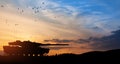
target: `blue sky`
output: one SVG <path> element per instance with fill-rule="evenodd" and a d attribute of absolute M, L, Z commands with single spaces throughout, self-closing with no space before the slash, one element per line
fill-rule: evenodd
<path fill-rule="evenodd" d="M 70 40 L 70 45 L 71 43 L 73 47 L 79 43 L 75 43 L 80 40 L 78 39 L 84 39 L 81 41 L 89 42 L 84 40 L 85 39 L 89 39 L 90 37 L 97 38 L 101 38 L 105 36 L 111 36 L 112 33 L 113 35 L 112 31 L 116 31 L 120 29 L 120 5 L 120 1 L 118 0 L 0 0 L 0 19 L 1 25 L 0 29 L 4 31 L 0 31 L 2 35 L 0 39 L 5 42 L 12 41 L 17 39 L 24 40 L 30 40 L 40 42 L 43 40 L 48 40 L 55 43 L 56 42 L 58 41 L 61 42 L 68 40 Z M 88 43 L 84 43 L 86 44 L 79 44 L 78 48 L 79 47 L 84 46 L 85 49 L 85 46 L 87 50 L 92 50 L 94 49 L 91 49 L 95 47 Z M 7 38 L 3 37 L 6 36 Z M 96 42 L 98 41 L 93 41 Z"/>

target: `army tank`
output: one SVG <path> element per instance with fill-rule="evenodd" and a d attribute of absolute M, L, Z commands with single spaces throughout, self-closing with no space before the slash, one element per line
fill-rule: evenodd
<path fill-rule="evenodd" d="M 49 48 L 43 48 L 40 46 L 50 46 L 55 45 L 53 46 L 58 46 L 69 45 L 67 44 L 44 44 L 35 42 L 27 41 L 23 41 L 23 42 L 19 40 L 15 40 L 17 41 L 7 43 L 10 44 L 7 46 L 3 46 L 4 51 L 7 55 L 11 56 L 15 55 L 13 56 L 43 56 L 48 54 L 50 50 Z"/>

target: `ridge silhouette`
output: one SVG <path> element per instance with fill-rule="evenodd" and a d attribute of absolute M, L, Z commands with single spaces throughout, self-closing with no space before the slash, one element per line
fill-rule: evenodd
<path fill-rule="evenodd" d="M 74 54 L 70 53 L 57 55 L 51 56 L 38 56 L 40 57 L 34 56 L 35 57 L 31 56 L 29 57 L 23 56 L 0 56 L 0 62 L 2 62 L 2 64 L 67 64 L 71 63 L 78 64 L 106 64 L 110 63 L 119 64 L 120 62 L 119 60 L 120 56 L 120 49 L 114 49 L 116 50 L 101 51 L 93 51 L 81 54 Z"/>
<path fill-rule="evenodd" d="M 23 47 L 24 50 L 26 50 L 28 51 L 25 51 L 24 51 L 26 55 L 26 52 L 27 52 L 27 55 L 30 50 L 28 52 L 29 47 L 32 51 L 33 52 L 31 53 L 38 54 L 38 51 L 37 53 L 35 52 L 37 51 L 40 49 L 38 48 L 39 49 L 35 48 L 40 46 L 43 45 L 47 46 L 46 45 L 46 44 L 39 44 L 34 42 L 26 41 L 20 42 L 22 41 L 17 41 L 13 42 L 9 42 L 9 45 L 7 49 L 5 49 L 5 47 L 7 47 L 8 46 L 3 46 L 4 48 L 4 53 L 5 52 L 9 54 L 11 54 L 10 52 L 12 52 L 12 55 L 14 53 L 14 55 L 0 56 L 0 64 L 72 64 L 70 63 L 79 64 L 106 64 L 110 63 L 119 64 L 120 62 L 119 60 L 120 56 L 120 49 L 117 49 L 105 51 L 94 51 L 88 52 L 81 54 L 77 54 L 69 53 L 56 55 L 50 56 L 43 56 L 45 55 L 41 56 L 18 56 L 17 53 L 18 55 L 18 51 L 16 54 L 15 51 L 13 52 L 12 51 L 12 50 L 8 49 L 9 47 L 10 46 L 17 49 L 14 49 L 16 50 L 16 52 L 19 48 L 18 49 L 15 47 Z M 23 54 L 23 53 L 23 50 L 19 52 L 20 53 Z M 51 45 L 52 44 L 48 44 L 47 45 Z M 58 44 L 53 44 L 56 45 Z M 37 50 L 33 50 L 36 49 L 37 49 Z M 60 45 L 59 43 L 58 45 Z M 33 46 L 37 46 L 35 47 Z M 43 51 L 45 51 L 44 49 Z M 19 43 L 19 46 L 18 45 Z M 29 46 L 30 45 L 32 46 Z M 41 54 L 41 51 L 40 52 Z"/>

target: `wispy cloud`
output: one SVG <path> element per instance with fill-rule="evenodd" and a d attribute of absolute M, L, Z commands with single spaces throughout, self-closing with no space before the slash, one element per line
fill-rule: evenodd
<path fill-rule="evenodd" d="M 64 33 L 66 32 L 66 31 L 70 33 L 71 32 L 74 34 L 72 35 L 78 34 L 76 35 L 80 34 L 79 36 L 83 37 L 87 37 L 99 35 L 103 36 L 107 33 L 109 33 L 114 30 L 107 26 L 105 25 L 111 25 L 107 23 L 110 22 L 111 17 L 109 15 L 105 14 L 102 14 L 105 12 L 101 11 L 94 10 L 94 4 L 93 2 L 86 4 L 79 4 L 82 6 L 78 7 L 72 5 L 66 4 L 64 4 L 64 5 L 60 2 L 55 1 L 55 2 L 51 0 L 33 0 L 35 1 L 31 0 L 19 0 L 15 1 L 11 0 L 6 3 L 8 6 L 8 4 L 10 5 L 11 3 L 12 7 L 12 8 L 16 8 L 13 10 L 15 10 L 20 13 L 21 13 L 22 11 L 24 16 L 28 16 L 33 18 L 33 17 L 40 22 L 42 22 L 38 20 L 44 20 L 43 22 L 47 23 L 48 26 L 48 23 L 51 27 L 53 27 L 51 26 L 56 27 L 51 29 L 55 31 L 60 31 Z M 103 7 L 100 5 L 95 5 L 98 6 Z M 114 21 L 113 19 L 111 22 Z M 111 26 L 113 26 L 112 23 Z M 66 35 L 64 34 L 63 34 L 61 35 Z M 85 2 L 87 3 L 86 0 Z M 88 9 L 85 8 L 87 7 Z M 82 36 L 80 35 L 83 34 Z M 89 12 L 88 10 L 89 8 Z M 18 9 L 20 10 L 17 10 Z M 95 11 L 92 11 L 93 10 Z M 95 28 L 96 27 L 98 28 Z"/>

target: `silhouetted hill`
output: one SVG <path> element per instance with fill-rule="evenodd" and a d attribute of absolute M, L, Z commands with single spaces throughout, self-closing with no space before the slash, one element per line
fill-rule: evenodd
<path fill-rule="evenodd" d="M 68 63 L 72 64 L 70 63 L 75 64 L 106 64 L 110 63 L 119 64 L 120 62 L 119 57 L 120 59 L 120 49 L 116 49 L 116 50 L 100 51 L 94 51 L 81 54 L 63 54 L 52 56 L 48 56 L 34 57 L 24 57 L 16 56 L 18 57 L 12 56 L 0 56 L 0 64 L 70 64 Z"/>

